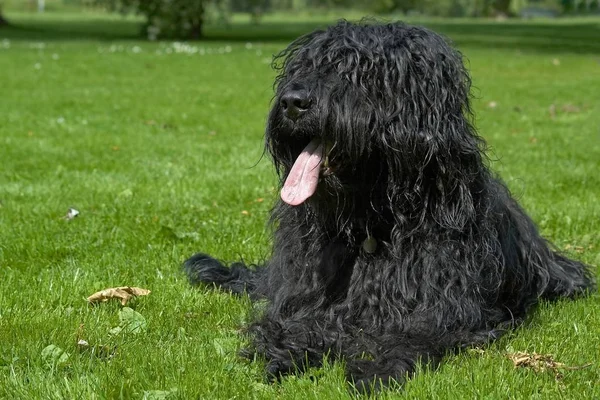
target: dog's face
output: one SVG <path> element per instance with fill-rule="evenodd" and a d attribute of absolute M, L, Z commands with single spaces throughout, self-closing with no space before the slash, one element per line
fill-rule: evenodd
<path fill-rule="evenodd" d="M 266 144 L 282 180 L 281 200 L 293 206 L 309 201 L 330 202 L 361 203 L 366 206 L 378 207 L 371 202 L 391 197 L 391 192 L 405 191 L 425 174 L 428 166 L 443 163 L 438 157 L 452 157 L 451 152 L 479 152 L 477 140 L 465 115 L 470 115 L 468 98 L 470 81 L 459 53 L 453 49 L 438 35 L 425 29 L 397 23 L 384 25 L 340 23 L 323 31 L 317 31 L 296 40 L 275 59 L 275 67 L 280 69 L 273 106 L 270 113 L 266 135 Z"/>

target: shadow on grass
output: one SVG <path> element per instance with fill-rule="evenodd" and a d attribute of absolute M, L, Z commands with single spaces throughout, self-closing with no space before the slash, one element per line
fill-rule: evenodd
<path fill-rule="evenodd" d="M 585 19 L 580 21 L 509 21 L 499 22 L 488 20 L 470 20 L 424 21 L 419 23 L 451 38 L 459 47 L 512 48 L 524 51 L 547 52 L 564 52 L 600 54 L 600 19 Z M 0 39 L 35 41 L 60 41 L 73 40 L 106 41 L 139 40 L 142 24 L 139 19 L 129 18 L 119 18 L 100 14 L 80 16 L 72 15 L 66 17 L 48 18 L 22 17 L 10 21 L 12 25 L 0 27 Z M 241 41 L 288 42 L 302 34 L 318 28 L 323 28 L 327 23 L 307 20 L 298 22 L 274 22 L 266 21 L 258 25 L 249 23 L 236 23 L 228 26 L 220 25 L 206 25 L 204 41 Z"/>

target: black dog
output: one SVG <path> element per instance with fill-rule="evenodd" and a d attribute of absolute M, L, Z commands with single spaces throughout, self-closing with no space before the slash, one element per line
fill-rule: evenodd
<path fill-rule="evenodd" d="M 401 382 L 412 374 L 418 362 L 434 365 L 451 349 L 488 342 L 519 322 L 541 298 L 573 297 L 593 289 L 595 283 L 587 266 L 558 254 L 538 233 L 534 224 L 511 196 L 505 185 L 488 169 L 484 143 L 471 124 L 470 79 L 459 54 L 443 38 L 427 29 L 400 24 L 341 23 L 299 38 L 275 59 L 280 72 L 276 82 L 276 95 L 266 131 L 266 145 L 281 179 L 281 200 L 273 207 L 274 245 L 271 259 L 263 266 L 249 269 L 239 262 L 228 267 L 203 253 L 192 257 L 184 265 L 192 283 L 211 283 L 235 293 L 249 292 L 251 296 L 269 300 L 263 315 L 248 328 L 253 342 L 250 351 L 266 357 L 268 375 L 274 378 L 321 364 L 325 356 L 345 359 L 349 378 L 363 391 L 393 380 Z"/>

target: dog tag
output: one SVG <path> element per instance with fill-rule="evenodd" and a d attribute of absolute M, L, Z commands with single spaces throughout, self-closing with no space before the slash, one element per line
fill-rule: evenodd
<path fill-rule="evenodd" d="M 367 253 L 372 254 L 376 251 L 377 247 L 377 242 L 375 238 L 371 237 L 368 237 L 363 241 L 362 246 L 363 250 Z"/>

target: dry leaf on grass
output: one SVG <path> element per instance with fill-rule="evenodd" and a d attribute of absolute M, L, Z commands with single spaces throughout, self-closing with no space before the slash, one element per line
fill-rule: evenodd
<path fill-rule="evenodd" d="M 581 112 L 581 108 L 572 104 L 565 104 L 561 107 L 561 111 L 562 111 L 566 113 L 579 113 Z"/>
<path fill-rule="evenodd" d="M 572 250 L 580 254 L 584 252 L 585 250 L 586 249 L 582 246 L 580 246 L 568 244 L 563 248 L 566 250 Z M 591 249 L 594 247 L 590 246 L 589 249 Z"/>
<path fill-rule="evenodd" d="M 108 288 L 93 294 L 86 299 L 91 303 L 102 302 L 107 301 L 112 298 L 120 299 L 122 305 L 126 305 L 128 300 L 133 297 L 147 295 L 151 292 L 150 290 L 136 287 L 131 287 L 128 286 L 124 287 Z"/>
<path fill-rule="evenodd" d="M 580 366 L 571 367 L 554 360 L 552 355 L 547 355 L 534 353 L 518 352 L 506 354 L 507 356 L 514 364 L 515 368 L 522 367 L 531 368 L 537 373 L 549 371 L 554 372 L 556 379 L 562 378 L 562 374 L 559 370 L 573 370 L 582 369 L 593 365 L 590 363 Z"/>

